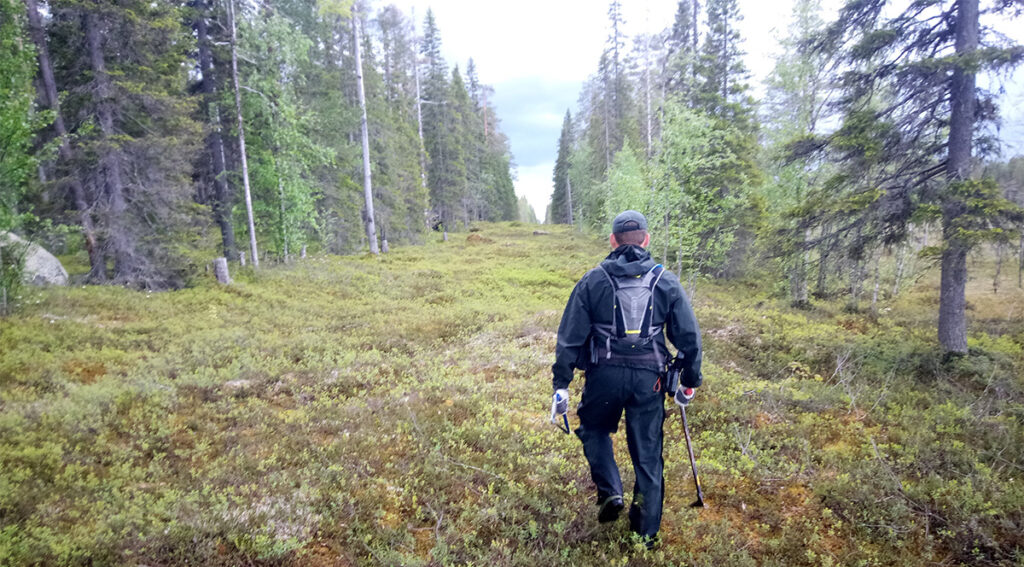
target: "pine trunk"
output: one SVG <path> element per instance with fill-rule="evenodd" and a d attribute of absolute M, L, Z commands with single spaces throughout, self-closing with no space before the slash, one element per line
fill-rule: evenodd
<path fill-rule="evenodd" d="M 54 113 L 54 128 L 59 139 L 58 156 L 68 169 L 66 173 L 75 206 L 78 212 L 84 240 L 90 263 L 90 272 L 88 277 L 90 281 L 100 282 L 106 279 L 105 263 L 97 243 L 96 232 L 90 212 L 90 207 L 83 184 L 71 165 L 73 155 L 68 138 L 68 133 L 62 116 L 56 83 L 45 32 L 40 17 L 36 0 L 25 0 L 27 9 L 30 34 L 36 47 L 43 89 L 47 104 Z"/>
<path fill-rule="evenodd" d="M 259 258 L 255 231 L 254 218 L 245 143 L 245 139 L 237 59 L 237 30 L 235 14 L 234 0 L 227 0 L 229 25 L 231 34 L 230 46 L 231 50 L 232 80 L 234 88 L 238 133 L 239 157 L 241 164 L 250 241 L 250 254 L 254 268 L 259 268 Z"/>
<path fill-rule="evenodd" d="M 967 353 L 966 322 L 966 301 L 965 296 L 967 277 L 966 260 L 970 245 L 958 235 L 956 221 L 966 210 L 966 204 L 958 198 L 950 198 L 943 205 L 943 225 L 944 247 L 942 254 L 938 335 L 941 345 L 947 352 L 963 354 Z M 966 63 L 960 63 L 953 72 L 950 96 L 951 107 L 947 165 L 945 170 L 950 184 L 968 180 L 971 165 L 972 141 L 976 108 L 975 73 Z M 978 48 L 979 22 L 978 0 L 960 0 L 957 5 L 955 32 L 955 50 L 957 57 L 968 60 Z"/>
<path fill-rule="evenodd" d="M 370 253 L 380 254 L 376 235 L 372 189 L 368 126 L 361 54 L 359 23 L 359 18 L 358 14 L 353 13 L 352 22 L 354 52 L 359 103 L 361 115 L 361 134 L 363 166 L 365 213 L 365 229 L 369 244 Z"/>

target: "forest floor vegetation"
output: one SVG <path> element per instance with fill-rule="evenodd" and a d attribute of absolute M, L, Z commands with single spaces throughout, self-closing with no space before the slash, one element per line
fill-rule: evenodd
<path fill-rule="evenodd" d="M 899 296 L 879 303 L 879 314 L 845 310 L 843 297 L 794 310 L 767 286 L 746 281 L 701 282 L 694 303 L 705 340 L 705 383 L 688 413 L 708 509 L 690 509 L 694 489 L 678 414 L 671 406 L 666 424 L 666 500 L 660 547 L 651 551 L 630 537 L 625 521 L 599 526 L 589 474 L 579 441 L 547 422 L 555 331 L 573 283 L 607 253 L 607 242 L 556 225 L 537 236 L 530 225 L 480 224 L 480 231 L 372 257 L 316 257 L 258 271 L 234 267 L 232 286 L 201 280 L 188 289 L 160 294 L 97 286 L 26 290 L 17 313 L 0 320 L 0 565 L 695 565 L 720 566 L 879 565 L 1023 565 L 1024 544 L 1024 292 L 1008 281 L 994 294 L 983 257 L 969 288 L 970 355 L 944 359 L 934 335 L 938 296 L 936 269 Z M 626 487 L 632 484 L 623 430 L 613 436 Z M 572 383 L 571 426 L 583 382 Z"/>

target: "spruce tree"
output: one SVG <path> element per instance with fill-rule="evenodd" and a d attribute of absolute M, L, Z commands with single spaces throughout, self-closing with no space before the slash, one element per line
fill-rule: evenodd
<path fill-rule="evenodd" d="M 972 177 L 975 150 L 983 151 L 992 144 L 984 132 L 998 117 L 993 94 L 976 86 L 977 72 L 1010 69 L 1024 58 L 1024 50 L 981 28 L 978 0 L 963 1 L 918 3 L 891 17 L 883 11 L 884 3 L 850 2 L 840 11 L 839 19 L 826 29 L 817 45 L 825 53 L 838 53 L 845 71 L 842 77 L 843 96 L 837 101 L 844 118 L 839 130 L 828 138 L 809 139 L 795 147 L 800 150 L 824 149 L 843 168 L 829 185 L 845 189 L 838 200 L 826 194 L 809 201 L 808 222 L 834 222 L 837 236 L 852 236 L 851 253 L 856 256 L 868 240 L 889 244 L 902 241 L 911 222 L 937 222 L 943 230 L 938 336 L 944 351 L 961 354 L 967 351 L 965 286 L 967 278 L 967 254 L 978 244 L 1002 232 L 1004 226 L 1019 219 L 1019 208 L 1002 198 L 993 182 Z M 1010 2 L 994 7 L 995 12 L 1013 12 Z"/>
<path fill-rule="evenodd" d="M 570 223 L 573 215 L 569 205 L 571 201 L 569 185 L 569 161 L 572 150 L 573 137 L 571 112 L 567 109 L 559 139 L 558 148 L 553 175 L 554 190 L 551 199 L 551 211 L 547 221 L 551 223 Z"/>
<path fill-rule="evenodd" d="M 50 2 L 53 21 L 49 31 L 58 89 L 65 94 L 61 109 L 67 123 L 81 126 L 73 135 L 72 151 L 76 168 L 91 191 L 87 197 L 95 219 L 98 254 L 113 261 L 112 281 L 151 289 L 181 285 L 187 265 L 176 251 L 191 240 L 196 220 L 188 207 L 192 191 L 189 163 L 201 131 L 191 118 L 196 100 L 187 93 L 186 59 L 193 46 L 183 8 L 172 4 L 129 1 L 82 4 L 70 0 Z"/>

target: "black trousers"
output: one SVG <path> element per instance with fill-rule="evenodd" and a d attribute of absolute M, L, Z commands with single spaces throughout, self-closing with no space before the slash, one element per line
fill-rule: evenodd
<path fill-rule="evenodd" d="M 614 458 L 611 434 L 617 431 L 622 414 L 625 409 L 627 443 L 635 474 L 633 497 L 629 512 L 630 526 L 633 531 L 643 536 L 655 536 L 660 528 L 664 490 L 662 445 L 664 416 L 664 394 L 656 371 L 612 366 L 600 366 L 587 372 L 583 393 L 577 412 L 581 424 L 575 434 L 580 438 L 597 490 L 598 504 L 610 496 L 623 494 L 622 483 L 617 465 Z"/>

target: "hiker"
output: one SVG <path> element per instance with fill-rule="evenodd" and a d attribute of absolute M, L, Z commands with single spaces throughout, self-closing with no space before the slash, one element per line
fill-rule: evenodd
<path fill-rule="evenodd" d="M 568 407 L 568 389 L 575 368 L 584 369 L 586 381 L 577 411 L 581 426 L 574 431 L 581 441 L 597 491 L 598 521 L 603 523 L 615 521 L 624 507 L 622 482 L 614 457 L 610 434 L 615 432 L 625 409 L 627 442 L 636 478 L 629 513 L 630 529 L 644 538 L 649 547 L 655 544 L 661 521 L 664 490 L 662 448 L 666 366 L 670 359 L 665 337 L 679 350 L 674 367 L 680 369 L 680 384 L 673 399 L 680 405 L 688 404 L 701 381 L 701 340 L 695 316 L 677 277 L 653 261 L 646 249 L 650 240 L 645 216 L 630 209 L 615 217 L 609 239 L 613 250 L 601 264 L 584 275 L 572 291 L 558 329 L 555 362 L 552 366 L 556 408 L 562 414 Z"/>

